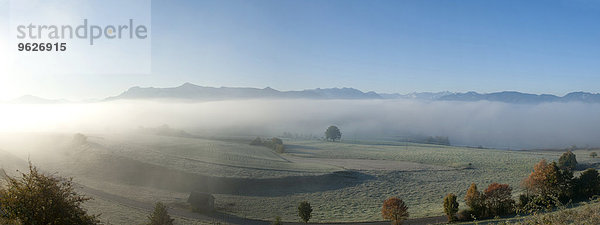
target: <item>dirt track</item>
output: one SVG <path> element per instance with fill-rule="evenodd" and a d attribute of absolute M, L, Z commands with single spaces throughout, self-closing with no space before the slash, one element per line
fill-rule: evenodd
<path fill-rule="evenodd" d="M 169 210 L 170 215 L 194 219 L 198 219 L 208 221 L 217 221 L 229 224 L 252 225 L 269 225 L 270 221 L 266 221 L 249 219 L 221 213 L 216 213 L 209 215 L 205 215 L 192 212 L 186 209 L 170 207 Z M 81 189 L 78 189 L 85 193 L 97 196 L 100 198 L 118 203 L 129 207 L 141 209 L 151 212 L 155 208 L 152 204 L 142 202 L 126 198 L 82 185 L 78 184 Z M 445 222 L 446 218 L 442 216 L 438 217 L 433 217 L 410 219 L 405 221 L 404 224 L 409 225 L 439 224 Z M 354 222 L 346 223 L 348 222 L 332 223 L 308 223 L 311 224 L 317 224 L 322 225 L 324 224 L 339 225 L 362 224 L 367 225 L 387 225 L 391 222 L 379 221 L 374 222 Z M 283 224 L 304 224 L 306 223 L 294 222 L 287 222 Z"/>

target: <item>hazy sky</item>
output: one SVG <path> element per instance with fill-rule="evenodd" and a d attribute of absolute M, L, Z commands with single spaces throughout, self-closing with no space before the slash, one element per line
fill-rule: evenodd
<path fill-rule="evenodd" d="M 116 95 L 132 86 L 153 86 L 160 87 L 177 86 L 185 82 L 209 86 L 228 86 L 271 87 L 282 90 L 292 90 L 322 87 L 353 87 L 365 91 L 389 92 L 438 91 L 469 91 L 490 92 L 506 90 L 563 95 L 571 91 L 599 92 L 600 74 L 600 1 L 590 0 L 549 1 L 471 0 L 452 1 L 438 0 L 389 1 L 178 1 L 152 0 L 152 74 L 52 74 L 42 73 L 26 74 L 0 69 L 0 100 L 31 94 L 52 98 L 86 99 Z M 0 60 L 5 61 L 10 56 L 5 52 L 16 46 L 7 46 L 9 0 L 0 0 Z"/>

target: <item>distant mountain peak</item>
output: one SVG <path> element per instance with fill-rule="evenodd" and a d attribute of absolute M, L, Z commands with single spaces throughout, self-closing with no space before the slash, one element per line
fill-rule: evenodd
<path fill-rule="evenodd" d="M 180 86 L 178 87 L 199 87 L 199 86 L 189 82 L 186 82 Z"/>
<path fill-rule="evenodd" d="M 226 87 L 217 88 L 200 86 L 187 82 L 180 86 L 171 88 L 135 87 L 131 88 L 117 96 L 108 98 L 104 100 L 131 99 L 173 99 L 196 100 L 213 100 L 236 99 L 242 99 L 265 98 L 269 99 L 276 98 L 295 98 L 318 99 L 376 99 L 383 98 L 374 92 L 365 92 L 352 88 L 331 88 L 323 89 L 319 88 L 300 91 L 279 91 L 270 87 L 266 87 L 262 89 L 254 88 Z"/>
<path fill-rule="evenodd" d="M 35 96 L 31 95 L 24 95 L 22 96 L 17 98 L 10 101 L 9 100 L 10 103 L 27 104 L 46 104 L 63 103 L 67 103 L 68 101 L 61 99 L 48 99 Z"/>
<path fill-rule="evenodd" d="M 481 94 L 473 91 L 465 93 L 456 93 L 443 96 L 439 98 L 439 100 L 452 101 L 492 101 L 509 103 L 530 104 L 535 104 L 551 102 L 577 102 L 596 103 L 600 103 L 600 94 L 596 94 L 585 92 L 571 92 L 561 97 L 549 94 L 532 94 L 515 91 L 506 91 Z"/>

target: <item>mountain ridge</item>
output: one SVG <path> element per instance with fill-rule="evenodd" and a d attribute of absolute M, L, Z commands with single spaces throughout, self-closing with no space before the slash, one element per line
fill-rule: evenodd
<path fill-rule="evenodd" d="M 377 93 L 372 91 L 364 92 L 357 89 L 345 87 L 341 88 L 325 88 L 307 89 L 299 91 L 281 91 L 268 87 L 261 89 L 257 88 L 239 87 L 222 87 L 218 88 L 201 86 L 190 83 L 184 83 L 182 86 L 166 88 L 143 87 L 133 87 L 117 96 L 106 98 L 107 101 L 121 99 L 158 99 L 162 98 L 196 100 L 250 99 L 257 98 L 280 99 L 293 98 L 316 99 L 410 99 L 434 101 L 486 101 L 525 104 L 536 104 L 548 102 L 571 102 L 600 103 L 600 94 L 596 93 L 582 92 L 571 92 L 561 97 L 549 94 L 532 94 L 513 91 L 507 91 L 488 93 L 480 93 L 472 91 L 461 93 L 450 92 L 446 91 L 442 92 L 414 92 L 407 94 L 397 94 Z"/>
<path fill-rule="evenodd" d="M 537 104 L 551 102 L 567 102 L 600 103 L 600 94 L 580 91 L 569 93 L 563 96 L 559 96 L 548 94 L 533 94 L 514 91 L 505 91 L 488 93 L 468 92 L 414 92 L 406 94 L 389 93 L 377 93 L 373 91 L 364 92 L 358 89 L 346 87 L 338 88 L 324 88 L 308 89 L 297 91 L 281 91 L 268 87 L 263 88 L 241 87 L 215 87 L 201 86 L 187 82 L 179 86 L 162 88 L 134 86 L 118 95 L 105 98 L 99 101 L 108 101 L 134 99 L 163 99 L 193 101 L 202 101 L 240 99 L 345 99 L 349 100 L 360 99 L 408 99 L 428 101 L 460 101 L 465 102 L 484 101 L 520 104 Z M 8 102 L 13 103 L 47 104 L 56 103 L 69 103 L 71 101 L 46 99 L 30 95 L 26 95 Z M 96 101 L 83 101 L 87 102 L 98 102 Z"/>

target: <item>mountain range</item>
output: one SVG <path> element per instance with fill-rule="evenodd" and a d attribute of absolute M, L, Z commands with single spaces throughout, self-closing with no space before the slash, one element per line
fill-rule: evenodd
<path fill-rule="evenodd" d="M 108 101 L 130 99 L 164 99 L 194 101 L 221 100 L 234 99 L 410 99 L 432 101 L 489 101 L 522 104 L 536 104 L 550 102 L 569 102 L 600 103 L 600 94 L 596 93 L 580 92 L 572 92 L 563 96 L 559 96 L 547 94 L 531 94 L 512 91 L 508 91 L 489 93 L 465 92 L 467 93 L 441 92 L 417 92 L 406 94 L 391 94 L 371 92 L 365 92 L 352 88 L 342 88 L 310 89 L 298 91 L 280 91 L 267 87 L 262 89 L 256 88 L 221 87 L 220 88 L 201 86 L 189 83 L 186 83 L 180 86 L 166 88 L 144 87 L 133 87 L 116 96 L 106 98 L 102 101 Z M 28 103 L 32 104 L 47 103 L 64 103 L 69 101 L 63 100 L 55 100 L 45 99 L 29 95 L 27 95 L 11 101 L 11 103 Z"/>

